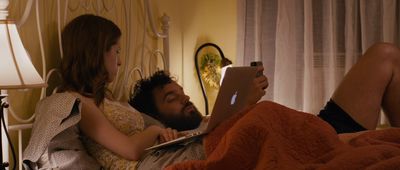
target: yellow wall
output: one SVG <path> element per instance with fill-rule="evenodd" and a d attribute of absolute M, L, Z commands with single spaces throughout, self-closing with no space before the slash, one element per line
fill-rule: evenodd
<path fill-rule="evenodd" d="M 165 13 L 171 17 L 170 30 L 170 70 L 172 74 L 176 76 L 186 92 L 201 112 L 204 113 L 204 102 L 201 91 L 201 88 L 197 79 L 194 64 L 194 54 L 198 47 L 204 43 L 209 42 L 217 44 L 223 51 L 226 57 L 235 62 L 236 57 L 237 37 L 237 4 L 236 0 L 153 0 L 161 14 Z M 210 113 L 215 100 L 216 94 L 216 89 L 207 88 L 208 90 Z"/>

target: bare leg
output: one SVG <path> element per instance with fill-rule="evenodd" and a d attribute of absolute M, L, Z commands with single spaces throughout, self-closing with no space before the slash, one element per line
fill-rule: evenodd
<path fill-rule="evenodd" d="M 388 117 L 389 121 L 392 126 L 400 127 L 400 49 L 391 44 L 383 43 L 379 43 L 369 48 L 366 52 L 352 68 L 347 74 L 332 96 L 332 100 L 350 115 L 354 120 L 367 129 L 375 129 L 378 121 L 381 106 Z"/>

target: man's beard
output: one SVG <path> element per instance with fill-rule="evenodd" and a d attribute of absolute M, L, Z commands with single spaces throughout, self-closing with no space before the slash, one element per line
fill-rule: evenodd
<path fill-rule="evenodd" d="M 168 127 L 175 129 L 179 131 L 189 130 L 197 128 L 200 124 L 202 120 L 202 116 L 201 114 L 194 105 L 190 102 L 189 102 L 182 108 L 180 113 L 176 115 L 167 117 L 163 117 L 161 118 L 163 123 Z M 185 108 L 189 107 L 192 106 L 194 107 L 193 111 L 190 112 L 185 114 L 184 112 Z"/>

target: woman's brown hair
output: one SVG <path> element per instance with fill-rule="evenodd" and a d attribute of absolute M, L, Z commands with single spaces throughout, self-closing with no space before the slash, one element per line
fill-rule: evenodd
<path fill-rule="evenodd" d="M 108 78 L 108 74 L 104 64 L 104 54 L 111 49 L 112 46 L 116 44 L 121 35 L 121 32 L 117 25 L 111 21 L 102 17 L 89 14 L 82 15 L 74 19 L 65 26 L 62 33 L 62 44 L 63 58 L 61 64 L 62 83 L 59 91 L 72 91 L 80 93 L 82 95 L 93 98 L 98 106 L 104 99 L 107 91 L 106 86 Z"/>

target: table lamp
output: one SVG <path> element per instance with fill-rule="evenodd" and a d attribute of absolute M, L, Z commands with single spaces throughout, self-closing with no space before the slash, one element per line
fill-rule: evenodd
<path fill-rule="evenodd" d="M 204 115 L 209 115 L 208 103 L 208 99 L 206 93 L 203 81 L 201 77 L 200 72 L 198 61 L 198 55 L 201 50 L 206 47 L 213 47 L 217 49 L 221 58 L 221 62 L 220 65 L 222 73 L 221 80 L 223 77 L 223 75 L 227 67 L 231 66 L 232 64 L 232 62 L 224 56 L 224 54 L 219 46 L 213 43 L 206 43 L 202 45 L 196 50 L 194 61 L 195 61 L 195 66 L 198 79 L 200 83 L 201 88 L 205 104 L 205 110 L 206 114 Z"/>
<path fill-rule="evenodd" d="M 8 13 L 7 8 L 10 0 L 0 0 L 0 70 L 0 90 L 17 89 L 37 88 L 46 86 L 46 84 L 36 70 L 32 63 L 28 54 L 23 45 L 18 32 L 15 22 L 7 19 Z M 7 131 L 3 113 L 4 113 L 4 108 L 8 108 L 8 104 L 2 99 L 8 95 L 4 94 L 1 94 L 1 90 L 0 92 L 0 118 L 2 126 L 0 128 L 1 133 L 0 137 L 0 141 L 2 146 L 3 140 L 2 138 L 3 134 L 3 128 L 11 148 L 13 148 L 10 141 Z M 4 169 L 8 166 L 8 162 L 3 162 L 3 146 L 1 149 L 1 156 L 0 169 Z M 16 161 L 14 156 L 15 163 Z"/>

